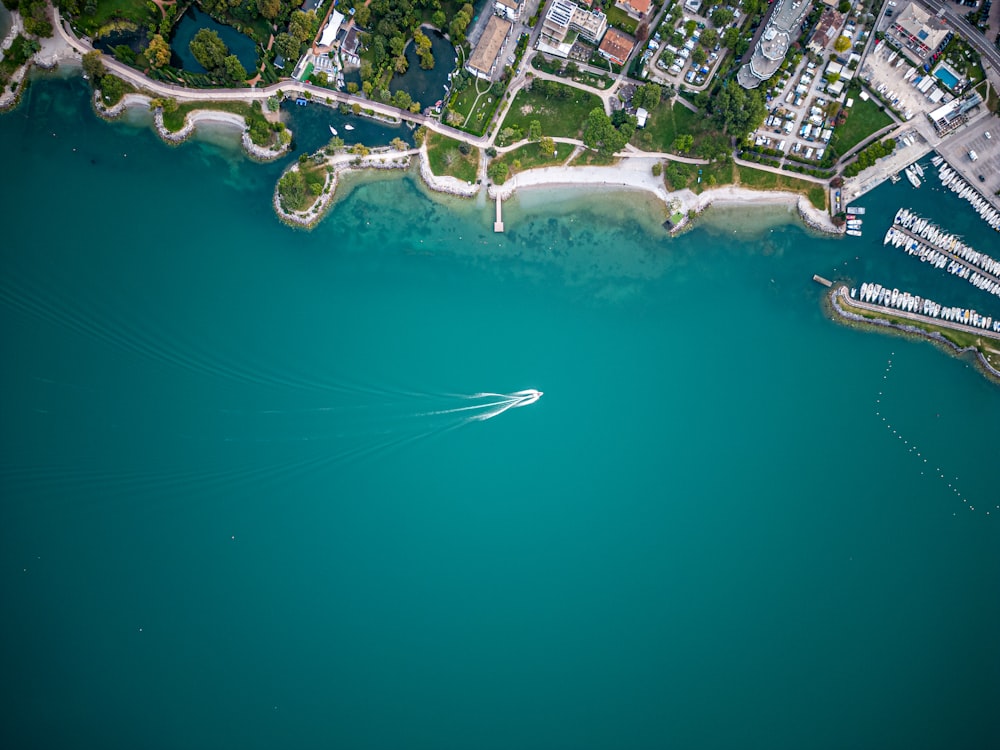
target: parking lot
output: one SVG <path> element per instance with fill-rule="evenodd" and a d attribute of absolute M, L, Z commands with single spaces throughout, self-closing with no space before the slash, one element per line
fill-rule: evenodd
<path fill-rule="evenodd" d="M 917 72 L 903 56 L 884 41 L 876 44 L 867 57 L 861 69 L 861 77 L 888 102 L 901 118 L 908 121 L 920 114 L 939 106 L 941 102 L 935 103 L 915 88 L 915 82 L 922 72 Z M 939 91 L 936 85 L 928 89 L 928 93 Z"/>
<path fill-rule="evenodd" d="M 962 173 L 966 182 L 973 186 L 996 207 L 1000 208 L 1000 198 L 994 194 L 1000 189 L 1000 135 L 997 118 L 984 114 L 966 126 L 945 139 L 936 149 L 956 170 Z M 970 149 L 976 153 L 977 159 L 973 162 L 969 154 Z"/>

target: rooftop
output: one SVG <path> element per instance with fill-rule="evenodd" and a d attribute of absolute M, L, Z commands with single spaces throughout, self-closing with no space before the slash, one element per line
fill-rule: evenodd
<path fill-rule="evenodd" d="M 622 64 L 626 61 L 635 44 L 634 38 L 616 29 L 612 28 L 607 31 L 602 42 L 599 47 L 599 50 L 616 62 Z"/>
<path fill-rule="evenodd" d="M 504 42 L 512 27 L 510 22 L 498 16 L 492 15 L 479 41 L 468 62 L 468 66 L 486 75 L 491 73 Z"/>

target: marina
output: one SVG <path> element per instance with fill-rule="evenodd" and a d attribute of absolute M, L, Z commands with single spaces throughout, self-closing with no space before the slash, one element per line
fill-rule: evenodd
<path fill-rule="evenodd" d="M 883 244 L 903 249 L 907 253 L 961 278 L 966 280 L 974 286 L 1000 298 L 1000 263 L 988 255 L 977 251 L 963 243 L 958 237 L 942 230 L 931 222 L 906 209 L 900 208 L 895 215 L 893 225 L 887 230 Z"/>
<path fill-rule="evenodd" d="M 852 303 L 873 311 L 881 309 L 891 310 L 894 315 L 901 315 L 909 319 L 930 323 L 957 330 L 983 335 L 1000 341 L 1000 319 L 995 320 L 990 316 L 983 316 L 975 310 L 956 306 L 944 306 L 928 298 L 924 298 L 896 288 L 891 289 L 880 284 L 864 282 L 859 288 L 851 289 L 849 295 Z M 839 288 L 838 292 L 844 297 L 848 296 L 847 286 Z"/>
<path fill-rule="evenodd" d="M 963 179 L 956 170 L 942 160 L 939 164 L 939 177 L 943 185 L 971 204 L 973 208 L 988 225 L 995 230 L 1000 231 L 1000 210 L 996 209 L 978 190 Z"/>

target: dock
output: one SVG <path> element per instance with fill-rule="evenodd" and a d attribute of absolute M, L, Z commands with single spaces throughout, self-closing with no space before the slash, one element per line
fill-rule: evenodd
<path fill-rule="evenodd" d="M 893 223 L 892 228 L 918 243 L 922 246 L 939 253 L 945 256 L 959 265 L 968 270 L 970 274 L 975 273 L 995 283 L 1000 284 L 1000 278 L 954 253 L 938 246 L 934 245 L 926 239 L 899 224 Z M 974 252 L 978 252 L 969 247 Z"/>
<path fill-rule="evenodd" d="M 818 275 L 813 275 L 813 281 L 818 283 L 828 288 L 832 286 L 832 282 Z"/>
<path fill-rule="evenodd" d="M 499 192 L 496 197 L 496 219 L 494 225 L 494 231 L 501 234 L 504 230 L 504 225 L 502 219 L 502 201 Z"/>

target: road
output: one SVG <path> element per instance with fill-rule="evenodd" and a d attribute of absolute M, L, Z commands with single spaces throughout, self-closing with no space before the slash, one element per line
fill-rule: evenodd
<path fill-rule="evenodd" d="M 984 70 L 995 86 L 1000 87 L 1000 51 L 974 26 L 959 14 L 952 6 L 941 0 L 920 0 L 921 4 L 925 6 L 930 12 L 936 14 L 943 10 L 943 17 L 955 31 L 959 32 L 962 37 L 982 56 Z M 970 9 L 964 9 L 965 13 Z"/>

